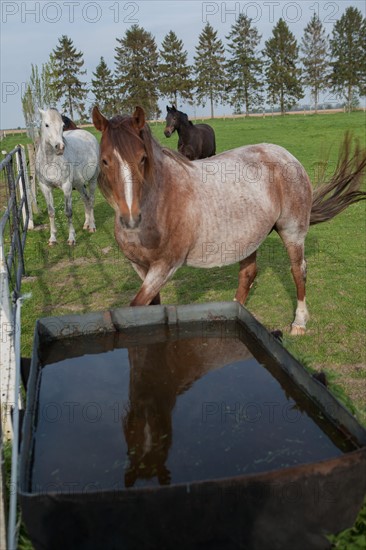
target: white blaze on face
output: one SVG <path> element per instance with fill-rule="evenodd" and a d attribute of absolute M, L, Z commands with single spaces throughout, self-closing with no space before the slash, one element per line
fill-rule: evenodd
<path fill-rule="evenodd" d="M 131 212 L 133 199 L 133 183 L 131 170 L 129 166 L 121 157 L 118 151 L 114 148 L 114 153 L 118 161 L 119 165 L 120 174 L 121 178 L 124 183 L 124 189 L 125 199 L 130 213 L 130 217 L 132 216 Z"/>

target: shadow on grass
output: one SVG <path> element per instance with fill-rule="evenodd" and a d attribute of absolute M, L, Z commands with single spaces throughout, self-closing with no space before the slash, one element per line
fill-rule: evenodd
<path fill-rule="evenodd" d="M 82 312 L 90 311 L 91 294 L 98 291 L 105 292 L 106 287 L 113 289 L 117 284 L 109 265 L 120 262 L 121 255 L 115 242 L 112 223 L 108 223 L 111 211 L 107 204 L 102 204 L 98 211 L 98 216 L 96 220 L 97 232 L 92 234 L 82 229 L 84 221 L 84 210 L 76 203 L 72 218 L 76 233 L 76 246 L 67 245 L 68 231 L 68 225 L 65 217 L 59 214 L 57 218 L 58 240 L 57 246 L 48 246 L 49 230 L 48 226 L 40 228 L 48 218 L 47 213 L 43 213 L 36 218 L 36 231 L 29 235 L 27 244 L 26 275 L 37 278 L 37 291 L 33 288 L 38 303 L 36 305 L 38 315 L 52 315 L 59 309 Z M 105 215 L 101 220 L 100 214 Z M 98 283 L 100 288 L 95 288 Z"/>
<path fill-rule="evenodd" d="M 84 218 L 83 208 L 78 207 L 74 214 L 74 223 L 77 235 L 77 243 L 75 247 L 66 246 L 67 232 L 67 223 L 63 216 L 59 225 L 59 245 L 50 249 L 47 245 L 48 231 L 44 231 L 32 245 L 39 260 L 32 259 L 33 274 L 37 276 L 42 304 L 39 309 L 50 314 L 54 311 L 59 310 L 83 312 L 127 306 L 141 287 L 141 282 L 115 241 L 113 227 L 114 213 L 103 200 L 96 208 L 97 233 L 91 234 L 81 230 Z M 277 234 L 273 232 L 258 249 L 258 269 L 260 275 L 251 290 L 246 304 L 250 310 L 254 301 L 258 306 L 258 298 L 261 310 L 281 309 L 279 294 L 281 286 L 289 298 L 284 308 L 284 324 L 291 322 L 296 308 L 296 289 L 290 269 L 290 264 L 285 247 Z M 239 267 L 236 263 L 227 267 L 206 269 L 197 269 L 184 266 L 178 270 L 175 276 L 162 290 L 162 302 L 185 304 L 210 301 L 225 300 L 229 301 L 234 298 L 237 286 Z M 330 243 L 325 235 L 322 239 L 322 231 L 311 229 L 306 238 L 306 257 L 309 262 L 309 282 L 315 280 L 314 266 L 321 265 L 325 262 L 339 262 L 339 247 L 336 240 Z M 60 281 L 60 292 L 54 293 L 50 287 L 50 272 L 59 267 L 62 271 L 61 276 L 68 277 L 63 289 Z M 277 288 L 277 296 L 271 297 L 271 288 Z M 267 300 L 268 308 L 262 300 Z"/>
<path fill-rule="evenodd" d="M 172 282 L 177 298 L 178 303 L 184 303 L 205 301 L 210 294 L 211 289 L 226 297 L 226 301 L 234 298 L 238 283 L 239 264 L 236 263 L 226 267 L 205 269 L 196 269 L 184 267 L 178 271 Z M 258 249 L 257 262 L 258 271 L 264 275 L 269 271 L 279 281 L 291 300 L 294 312 L 297 305 L 296 288 L 291 272 L 289 259 L 285 248 L 278 235 L 274 234 L 268 237 Z M 306 259 L 311 260 L 319 256 L 319 241 L 317 235 L 309 232 L 306 243 Z M 251 299 L 257 292 L 261 292 L 261 285 L 255 282 L 249 294 L 247 304 L 250 304 Z"/>

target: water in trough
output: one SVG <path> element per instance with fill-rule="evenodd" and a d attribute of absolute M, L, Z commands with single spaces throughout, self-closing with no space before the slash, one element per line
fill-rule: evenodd
<path fill-rule="evenodd" d="M 159 327 L 55 341 L 42 351 L 42 368 L 39 373 L 38 394 L 31 480 L 31 492 L 88 492 L 184 483 L 258 473 L 327 459 L 355 449 L 358 446 L 327 421 L 313 402 L 303 394 L 275 362 L 258 350 L 248 349 L 245 334 L 235 322 L 209 325 L 192 324 L 178 328 Z"/>

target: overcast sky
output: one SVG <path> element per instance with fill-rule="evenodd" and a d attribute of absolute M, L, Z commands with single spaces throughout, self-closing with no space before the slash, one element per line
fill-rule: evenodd
<path fill-rule="evenodd" d="M 110 68 L 114 70 L 114 61 L 116 38 L 122 38 L 126 30 L 134 24 L 138 24 L 154 35 L 158 48 L 167 33 L 172 29 L 182 41 L 192 63 L 199 35 L 207 21 L 217 30 L 220 38 L 226 43 L 225 38 L 240 12 L 250 17 L 262 36 L 262 45 L 270 37 L 273 27 L 280 17 L 284 18 L 297 39 L 301 40 L 303 29 L 316 11 L 329 34 L 334 24 L 349 6 L 355 6 L 366 16 L 366 0 L 296 0 L 218 1 L 179 0 L 141 1 L 118 1 L 114 0 L 92 1 L 9 1 L 1 0 L 1 64 L 0 68 L 1 94 L 0 129 L 24 126 L 21 104 L 21 96 L 24 91 L 25 83 L 29 78 L 32 63 L 39 66 L 48 61 L 50 52 L 58 45 L 58 38 L 65 34 L 72 39 L 77 50 L 82 51 L 87 71 L 85 78 L 89 83 L 102 55 Z M 196 115 L 209 115 L 208 106 L 204 108 L 198 107 L 194 111 Z M 182 105 L 189 114 L 193 114 L 192 108 Z M 231 113 L 231 109 L 227 105 L 221 112 Z M 93 99 L 89 93 L 89 104 Z M 328 97 L 329 102 L 335 98 Z"/>

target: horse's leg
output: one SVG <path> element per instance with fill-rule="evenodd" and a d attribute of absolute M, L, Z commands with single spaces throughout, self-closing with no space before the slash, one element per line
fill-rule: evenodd
<path fill-rule="evenodd" d="M 256 251 L 249 256 L 240 262 L 239 281 L 238 287 L 236 293 L 234 300 L 239 302 L 242 306 L 245 302 L 251 287 L 252 286 L 257 273 L 256 262 Z"/>
<path fill-rule="evenodd" d="M 71 245 L 75 245 L 76 239 L 75 235 L 75 231 L 72 222 L 72 189 L 71 184 L 69 187 L 63 188 L 65 196 L 65 213 L 68 220 L 69 230 L 69 235 L 67 243 L 71 246 Z"/>
<path fill-rule="evenodd" d="M 83 185 L 80 190 L 80 194 L 82 199 L 84 203 L 85 213 L 85 222 L 82 229 L 87 229 L 91 232 L 95 232 L 96 230 L 94 215 L 94 199 L 95 191 L 97 184 L 97 175 L 91 179 L 89 185 L 89 194 L 88 194 L 85 186 Z"/>
<path fill-rule="evenodd" d="M 138 274 L 142 281 L 144 281 L 146 277 L 147 272 L 148 272 L 147 268 L 145 268 L 139 265 L 132 262 L 131 263 L 137 274 Z M 161 303 L 160 293 L 159 293 L 151 300 L 150 305 L 160 305 Z"/>
<path fill-rule="evenodd" d="M 160 261 L 152 265 L 148 270 L 142 286 L 137 294 L 130 304 L 132 306 L 147 305 L 151 304 L 152 300 L 156 298 L 161 288 L 175 272 L 179 266 L 179 265 L 172 267 L 164 262 Z"/>
<path fill-rule="evenodd" d="M 304 257 L 304 244 L 305 236 L 302 238 L 298 238 L 297 242 L 290 241 L 283 232 L 279 231 L 279 233 L 285 245 L 290 260 L 291 270 L 296 287 L 297 295 L 297 305 L 295 314 L 295 318 L 291 326 L 291 335 L 301 335 L 305 334 L 306 328 L 306 324 L 309 318 L 309 315 L 306 304 L 306 294 L 305 290 L 306 276 L 306 261 Z"/>
<path fill-rule="evenodd" d="M 89 194 L 90 198 L 90 215 L 89 232 L 95 232 L 96 230 L 95 220 L 94 215 L 94 207 L 95 193 L 97 185 L 98 174 L 95 174 L 91 180 L 90 179 L 90 184 L 89 188 L 90 190 Z"/>
<path fill-rule="evenodd" d="M 50 246 L 51 246 L 57 243 L 57 231 L 55 223 L 55 213 L 54 206 L 52 189 L 44 183 L 39 182 L 40 187 L 45 199 L 47 206 L 48 213 L 50 222 L 50 237 L 48 242 Z"/>

